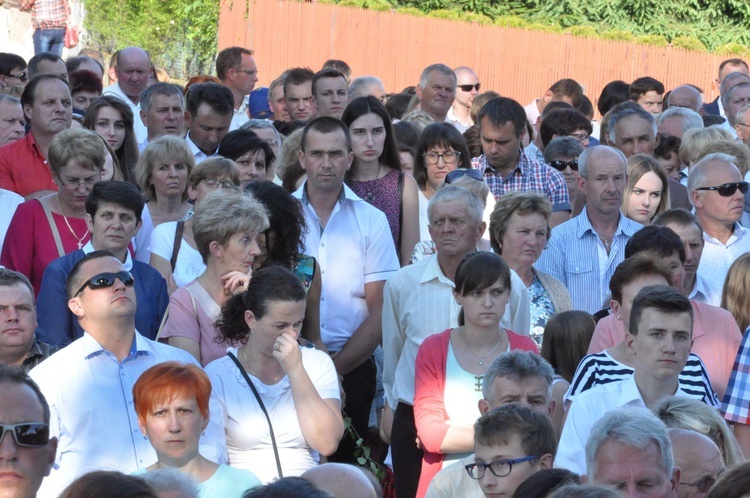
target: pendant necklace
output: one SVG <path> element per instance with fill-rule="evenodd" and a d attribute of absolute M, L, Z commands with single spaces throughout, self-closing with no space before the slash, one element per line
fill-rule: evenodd
<path fill-rule="evenodd" d="M 355 174 L 353 179 L 364 186 L 365 182 L 373 182 L 379 178 L 382 166 L 383 165 L 379 163 L 378 169 L 375 178 L 372 180 L 359 180 Z M 365 199 L 366 201 L 371 204 L 373 203 L 375 196 L 370 188 L 365 187 L 366 192 Z"/>
<path fill-rule="evenodd" d="M 491 355 L 499 346 L 501 341 L 499 340 L 493 348 L 486 354 L 482 356 L 477 355 L 472 349 L 469 345 L 468 341 L 466 337 L 465 329 L 463 329 L 463 339 L 469 350 L 477 359 L 477 362 L 479 366 L 483 365 L 485 359 Z"/>
<path fill-rule="evenodd" d="M 77 246 L 80 250 L 83 246 L 83 241 L 89 233 L 89 230 L 87 229 L 83 236 L 79 238 L 70 225 L 68 219 L 65 215 L 61 206 L 59 199 L 59 193 L 56 198 L 60 212 L 63 217 L 67 227 L 73 236 L 77 241 Z"/>
<path fill-rule="evenodd" d="M 250 365 L 251 365 L 246 355 L 246 353 L 244 349 L 242 349 L 242 355 L 244 360 L 245 360 L 249 373 L 251 374 L 260 380 L 260 377 L 257 376 L 253 371 L 253 370 Z M 277 375 L 276 375 L 271 382 L 274 384 L 279 380 L 279 376 Z"/>

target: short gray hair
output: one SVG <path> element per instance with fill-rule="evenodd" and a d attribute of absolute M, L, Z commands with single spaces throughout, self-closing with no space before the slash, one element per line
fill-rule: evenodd
<path fill-rule="evenodd" d="M 735 119 L 735 125 L 740 121 L 744 121 L 747 115 L 750 110 L 750 105 L 744 105 L 737 113 Z M 0 102 L 2 102 L 1 98 Z M 746 124 L 748 123 L 743 123 Z"/>
<path fill-rule="evenodd" d="M 544 153 L 544 161 L 548 164 L 562 157 L 566 157 L 577 158 L 584 152 L 584 148 L 578 140 L 569 136 L 565 136 L 552 139 L 545 148 Z"/>
<path fill-rule="evenodd" d="M 455 72 L 451 68 L 446 65 L 441 63 L 437 63 L 426 67 L 421 74 L 419 84 L 420 88 L 424 89 L 429 81 L 430 74 L 434 71 L 444 75 L 452 76 L 453 80 L 453 86 L 455 90 L 457 83 L 457 78 Z"/>
<path fill-rule="evenodd" d="M 596 146 L 587 148 L 578 158 L 578 168 L 579 175 L 587 180 L 589 167 L 588 163 L 592 155 L 601 152 L 609 152 L 618 156 L 622 160 L 623 168 L 627 172 L 627 159 L 622 151 L 614 147 L 603 145 Z"/>
<path fill-rule="evenodd" d="M 658 132 L 656 121 L 652 115 L 640 107 L 635 108 L 629 107 L 612 115 L 609 120 L 608 127 L 609 138 L 611 143 L 615 143 L 616 131 L 616 126 L 621 120 L 636 116 L 647 121 L 652 125 L 654 138 Z"/>
<path fill-rule="evenodd" d="M 739 71 L 733 71 L 725 76 L 720 85 L 720 96 L 723 106 L 726 108 L 731 90 L 735 85 L 730 88 L 730 84 L 735 80 L 744 78 L 746 81 L 750 82 L 750 77 L 746 74 Z"/>
<path fill-rule="evenodd" d="M 384 88 L 382 81 L 380 78 L 373 76 L 362 76 L 353 79 L 349 86 L 348 91 L 351 101 L 358 97 L 369 96 L 369 87 L 374 84 L 379 85 Z"/>
<path fill-rule="evenodd" d="M 691 129 L 701 129 L 705 127 L 701 115 L 691 109 L 680 107 L 670 107 L 662 113 L 659 116 L 656 121 L 657 129 L 666 120 L 670 118 L 679 118 L 681 121 L 683 133 Z"/>
<path fill-rule="evenodd" d="M 197 482 L 188 474 L 180 471 L 175 468 L 164 467 L 139 475 L 152 489 L 157 494 L 167 491 L 177 491 L 182 498 L 198 498 L 198 493 Z"/>
<path fill-rule="evenodd" d="M 611 410 L 594 424 L 585 447 L 586 469 L 590 480 L 596 482 L 596 475 L 597 467 L 596 456 L 601 446 L 609 440 L 613 440 L 631 448 L 644 452 L 651 443 L 655 443 L 661 455 L 661 464 L 667 475 L 671 478 L 674 468 L 674 460 L 672 452 L 672 445 L 665 426 L 652 412 L 644 408 L 624 407 Z"/>
<path fill-rule="evenodd" d="M 730 164 L 736 168 L 735 162 L 736 158 L 732 155 L 721 153 L 713 153 L 705 156 L 689 169 L 687 191 L 691 192 L 705 186 L 707 174 L 711 163 L 720 162 Z"/>
<path fill-rule="evenodd" d="M 185 99 L 183 94 L 177 86 L 170 83 L 158 82 L 146 88 L 140 95 L 139 100 L 141 108 L 144 112 L 148 112 L 151 108 L 152 104 L 152 98 L 157 95 L 167 96 L 178 95 L 184 112 L 185 108 Z"/>
<path fill-rule="evenodd" d="M 280 134 L 271 121 L 267 119 L 260 119 L 252 118 L 239 127 L 242 129 L 246 129 L 250 130 L 257 129 L 272 129 L 276 137 L 277 145 L 280 149 L 283 141 Z"/>
<path fill-rule="evenodd" d="M 554 371 L 550 364 L 543 358 L 539 355 L 530 351 L 514 350 L 501 354 L 494 359 L 484 376 L 483 383 L 483 396 L 485 400 L 491 399 L 494 395 L 494 380 L 499 377 L 507 377 L 513 379 L 523 380 L 529 378 L 537 377 L 545 379 L 549 386 L 548 397 L 551 393 Z"/>
<path fill-rule="evenodd" d="M 471 219 L 478 223 L 482 223 L 484 207 L 482 202 L 478 195 L 468 189 L 456 186 L 448 186 L 438 190 L 429 201 L 427 209 L 429 223 L 432 224 L 432 214 L 436 204 L 451 202 L 457 202 L 463 204 L 466 208 Z"/>

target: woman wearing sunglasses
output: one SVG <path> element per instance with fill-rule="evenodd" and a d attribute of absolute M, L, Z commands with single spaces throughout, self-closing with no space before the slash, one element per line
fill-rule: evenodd
<path fill-rule="evenodd" d="M 162 363 L 151 367 L 141 374 L 132 389 L 135 408 L 141 432 L 156 451 L 158 461 L 147 468 L 136 471 L 133 475 L 142 475 L 162 468 L 172 468 L 189 475 L 197 484 L 199 498 L 239 498 L 248 489 L 260 485 L 259 479 L 249 471 L 215 463 L 199 454 L 199 441 L 209 422 L 209 400 L 212 388 L 207 374 L 198 366 L 171 361 Z"/>
<path fill-rule="evenodd" d="M 670 203 L 667 174 L 662 165 L 652 156 L 644 154 L 636 154 L 628 158 L 627 182 L 623 197 L 622 210 L 625 216 L 645 226 L 650 225 L 654 217 L 670 208 Z"/>
<path fill-rule="evenodd" d="M 577 181 L 578 177 L 578 158 L 584 151 L 584 147 L 578 139 L 569 136 L 553 138 L 544 150 L 544 158 L 545 162 L 560 172 L 563 176 L 569 191 L 571 207 L 572 208 L 571 217 L 579 215 L 586 203 L 585 194 L 579 190 Z"/>
<path fill-rule="evenodd" d="M 28 80 L 27 73 L 27 64 L 25 60 L 18 55 L 11 53 L 0 53 L 0 94 L 8 94 L 20 97 L 22 91 Z"/>
<path fill-rule="evenodd" d="M 150 255 L 150 265 L 157 269 L 167 282 L 170 295 L 179 287 L 185 286 L 204 272 L 206 265 L 197 247 L 193 233 L 193 220 L 191 218 L 183 221 L 173 221 L 160 224 L 152 231 L 149 249 Z M 188 178 L 188 196 L 197 209 L 208 194 L 215 191 L 227 193 L 238 190 L 239 184 L 239 169 L 234 161 L 220 157 L 213 157 L 200 162 L 191 172 Z"/>
<path fill-rule="evenodd" d="M 544 329 L 549 319 L 556 313 L 572 309 L 572 302 L 568 291 L 562 283 L 550 275 L 539 271 L 533 266 L 540 256 L 550 237 L 549 221 L 553 207 L 545 195 L 536 193 L 515 191 L 507 193 L 496 203 L 490 222 L 491 243 L 494 251 L 505 259 L 511 269 L 516 272 L 528 289 L 531 312 L 531 327 L 530 334 L 537 346 L 541 348 Z"/>
<path fill-rule="evenodd" d="M 427 212 L 427 204 L 445 178 L 448 173 L 459 168 L 467 170 L 471 169 L 471 157 L 463 137 L 454 126 L 446 123 L 435 123 L 427 126 L 421 134 L 414 158 L 413 174 L 419 189 L 419 218 L 420 240 L 424 241 L 431 239 L 428 228 L 429 222 Z"/>

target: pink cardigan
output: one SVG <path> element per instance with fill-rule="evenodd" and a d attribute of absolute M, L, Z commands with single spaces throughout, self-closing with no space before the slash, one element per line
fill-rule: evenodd
<path fill-rule="evenodd" d="M 431 480 L 439 471 L 445 455 L 440 452 L 440 448 L 449 427 L 443 396 L 445 386 L 446 366 L 451 328 L 441 333 L 430 336 L 420 346 L 416 357 L 414 410 L 416 427 L 424 453 L 417 497 L 424 497 Z M 538 352 L 537 346 L 531 339 L 508 330 L 510 349 Z"/>
<path fill-rule="evenodd" d="M 693 339 L 694 343 L 691 351 L 699 356 L 705 365 L 711 382 L 720 400 L 722 400 L 727 387 L 738 350 L 742 339 L 742 335 L 732 315 L 725 309 L 690 300 L 694 311 Z M 591 340 L 587 354 L 598 353 L 622 342 L 626 336 L 623 323 L 613 315 L 609 315 L 598 322 Z"/>

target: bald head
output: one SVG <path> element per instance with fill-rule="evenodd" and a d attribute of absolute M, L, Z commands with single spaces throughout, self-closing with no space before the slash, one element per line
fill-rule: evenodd
<path fill-rule="evenodd" d="M 363 471 L 352 465 L 336 463 L 327 463 L 311 468 L 302 474 L 301 477 L 315 485 L 317 488 L 328 492 L 336 498 L 348 498 L 354 496 L 364 498 L 377 498 L 378 495 L 373 484 Z"/>
<path fill-rule="evenodd" d="M 685 498 L 699 496 L 706 496 L 697 488 L 710 484 L 711 480 L 715 481 L 724 469 L 721 453 L 718 447 L 711 439 L 704 435 L 693 431 L 681 429 L 669 429 L 668 433 L 671 440 L 675 464 L 680 470 L 680 484 L 678 498 Z"/>
<path fill-rule="evenodd" d="M 133 102 L 137 104 L 139 101 L 140 95 L 147 86 L 149 77 L 151 70 L 151 63 L 149 55 L 145 50 L 139 47 L 128 47 L 119 51 L 117 55 L 117 64 L 115 70 L 117 77 L 118 84 L 125 95 Z"/>
<path fill-rule="evenodd" d="M 674 89 L 670 94 L 668 100 L 668 107 L 681 107 L 690 109 L 696 112 L 702 112 L 702 99 L 700 93 L 694 88 L 688 85 L 681 85 Z"/>

